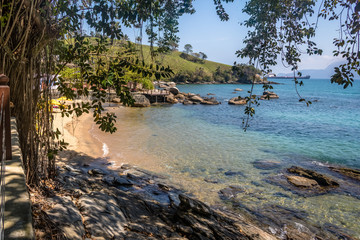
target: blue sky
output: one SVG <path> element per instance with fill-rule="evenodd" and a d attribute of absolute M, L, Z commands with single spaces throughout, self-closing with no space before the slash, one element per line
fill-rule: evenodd
<path fill-rule="evenodd" d="M 236 61 L 239 63 L 246 63 L 247 59 L 236 58 L 235 52 L 244 46 L 243 41 L 246 36 L 248 30 L 245 26 L 240 26 L 240 23 L 247 19 L 247 15 L 241 12 L 246 1 L 235 0 L 235 3 L 225 4 L 225 7 L 230 16 L 230 20 L 222 23 L 216 14 L 215 7 L 212 0 L 197 0 L 193 3 L 197 13 L 190 15 L 185 15 L 180 18 L 179 32 L 178 34 L 180 38 L 179 48 L 180 52 L 184 50 L 184 45 L 188 43 L 192 45 L 194 52 L 203 52 L 207 54 L 209 60 L 228 64 L 232 65 Z M 323 56 L 306 56 L 306 53 L 302 58 L 302 62 L 299 69 L 324 69 L 331 63 L 341 60 L 332 56 L 332 52 L 335 48 L 332 44 L 333 38 L 338 36 L 338 25 L 337 21 L 331 22 L 320 19 L 318 26 L 317 35 L 313 40 L 324 50 Z M 290 69 L 283 67 L 281 63 L 273 68 L 273 72 L 278 73 L 290 72 Z M 132 40 L 135 34 L 133 30 L 127 32 Z M 146 43 L 144 39 L 143 43 Z"/>

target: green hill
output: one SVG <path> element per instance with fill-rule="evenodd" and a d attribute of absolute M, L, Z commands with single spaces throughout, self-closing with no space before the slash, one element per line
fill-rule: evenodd
<path fill-rule="evenodd" d="M 198 68 L 203 68 L 205 73 L 211 74 L 215 72 L 218 67 L 225 70 L 231 70 L 231 66 L 229 65 L 224 64 L 206 60 L 202 60 L 203 62 L 204 63 L 197 62 L 193 62 L 185 59 L 179 56 L 183 53 L 182 52 L 176 51 L 172 51 L 172 52 L 165 54 L 159 55 L 155 58 L 159 63 L 165 66 L 170 66 L 170 68 L 175 72 L 173 73 L 177 73 L 181 71 L 188 71 L 195 72 Z M 151 61 L 150 52 L 150 46 L 144 45 L 141 47 L 143 48 L 144 58 L 146 62 L 150 62 Z M 139 45 L 138 48 L 140 48 Z"/>
<path fill-rule="evenodd" d="M 253 76 L 261 72 L 252 66 L 241 64 L 235 67 L 228 65 L 211 61 L 201 59 L 193 55 L 183 53 L 177 50 L 166 53 L 157 53 L 154 59 L 151 58 L 150 50 L 150 46 L 146 45 L 133 44 L 131 48 L 135 48 L 138 55 L 144 58 L 145 63 L 149 64 L 154 63 L 167 67 L 168 65 L 174 73 L 174 74 L 171 78 L 162 80 L 174 81 L 180 83 L 250 83 Z M 110 49 L 109 55 L 113 55 L 117 52 L 122 51 L 128 44 L 128 42 L 119 40 L 115 40 L 111 46 Z M 90 38 L 90 41 L 95 41 L 94 38 Z M 155 46 L 153 50 L 158 50 Z"/>

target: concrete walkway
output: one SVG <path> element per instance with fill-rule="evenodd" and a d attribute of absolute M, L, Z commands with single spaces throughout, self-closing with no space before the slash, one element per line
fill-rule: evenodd
<path fill-rule="evenodd" d="M 25 177 L 22 163 L 22 159 L 15 119 L 13 117 L 11 120 L 12 154 L 12 160 L 6 160 L 5 177 L 5 240 L 15 239 L 17 240 L 24 239 L 34 239 L 34 233 L 32 225 L 31 205 L 27 188 L 25 182 Z"/>

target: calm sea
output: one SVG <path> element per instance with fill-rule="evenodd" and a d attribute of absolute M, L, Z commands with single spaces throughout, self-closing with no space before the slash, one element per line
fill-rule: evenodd
<path fill-rule="evenodd" d="M 134 108 L 124 108 L 111 110 L 118 113 L 118 126 L 120 131 L 112 135 L 101 133 L 93 128 L 92 133 L 101 141 L 108 152 L 106 157 L 118 167 L 123 163 L 132 163 L 144 168 L 168 175 L 174 183 L 182 187 L 189 193 L 210 204 L 216 205 L 227 204 L 218 197 L 219 190 L 230 185 L 240 186 L 246 190 L 237 197 L 242 204 L 250 209 L 279 205 L 288 208 L 307 212 L 307 220 L 322 226 L 328 224 L 334 225 L 349 232 L 353 236 L 360 238 L 360 200 L 350 195 L 328 194 L 312 197 L 303 197 L 268 182 L 267 178 L 281 174 L 283 169 L 295 165 L 307 167 L 337 164 L 354 168 L 360 168 L 360 81 L 355 82 L 354 86 L 344 90 L 341 86 L 331 84 L 327 79 L 304 79 L 304 85 L 298 89 L 302 97 L 314 103 L 309 107 L 299 101 L 292 80 L 278 80 L 282 85 L 274 85 L 274 91 L 280 98 L 275 100 L 261 101 L 247 131 L 243 131 L 244 106 L 234 106 L 227 103 L 230 98 L 240 95 L 245 98 L 250 85 L 179 85 L 180 92 L 198 93 L 202 96 L 212 93 L 222 104 L 215 106 L 177 104 L 140 109 Z M 281 165 L 280 169 L 264 170 L 256 168 L 252 163 L 257 160 L 263 160 L 277 162 Z M 260 95 L 262 90 L 261 86 L 255 86 L 254 94 Z M 235 88 L 242 88 L 243 92 L 233 93 Z M 237 172 L 238 174 L 224 174 L 229 171 Z"/>

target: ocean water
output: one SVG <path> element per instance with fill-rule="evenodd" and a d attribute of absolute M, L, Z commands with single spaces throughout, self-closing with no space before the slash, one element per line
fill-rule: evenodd
<path fill-rule="evenodd" d="M 241 204 L 252 211 L 267 209 L 278 206 L 306 213 L 305 221 L 321 227 L 331 225 L 343 230 L 353 236 L 360 239 L 360 200 L 352 195 L 332 193 L 311 197 L 304 197 L 271 183 L 266 179 L 283 174 L 286 168 L 294 165 L 312 168 L 329 164 L 333 164 L 360 169 L 360 81 L 355 82 L 354 86 L 344 90 L 341 86 L 330 84 L 329 79 L 304 79 L 304 85 L 298 89 L 302 97 L 314 103 L 309 107 L 299 101 L 292 80 L 277 80 L 282 84 L 274 86 L 273 91 L 279 95 L 279 99 L 261 101 L 247 131 L 243 131 L 244 106 L 227 105 L 230 98 L 240 95 L 244 98 L 251 86 L 238 84 L 234 85 L 178 85 L 179 91 L 195 93 L 205 96 L 211 92 L 222 104 L 214 106 L 180 104 L 157 106 L 143 109 L 135 108 L 125 108 L 113 109 L 118 115 L 117 125 L 120 130 L 111 136 L 92 129 L 92 134 L 104 144 L 106 151 L 105 155 L 116 167 L 124 163 L 134 164 L 169 176 L 174 185 L 181 187 L 191 194 L 212 205 L 232 207 L 229 203 L 219 198 L 219 191 L 231 185 L 240 186 L 245 191 L 236 197 Z M 257 169 L 252 163 L 257 160 L 273 161 L 279 164 L 279 168 L 268 170 Z M 261 86 L 255 86 L 254 94 L 260 95 L 262 90 Z M 235 88 L 242 88 L 242 92 L 233 93 Z M 236 174 L 227 174 L 230 170 Z"/>

